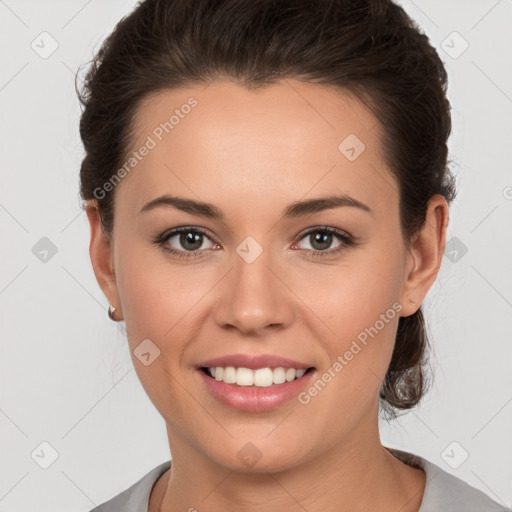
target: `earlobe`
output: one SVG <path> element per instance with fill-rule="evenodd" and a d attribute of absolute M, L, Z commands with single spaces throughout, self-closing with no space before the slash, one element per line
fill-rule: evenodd
<path fill-rule="evenodd" d="M 443 196 L 436 194 L 430 199 L 427 210 L 425 224 L 415 237 L 409 250 L 407 275 L 400 300 L 403 307 L 401 316 L 405 317 L 413 314 L 417 311 L 437 277 L 442 261 L 446 240 L 446 233 L 449 217 L 448 204 Z"/>
<path fill-rule="evenodd" d="M 101 219 L 96 201 L 88 201 L 86 205 L 86 213 L 89 221 L 91 238 L 90 239 L 89 252 L 94 273 L 98 283 L 110 304 L 114 305 L 116 309 L 116 317 L 122 316 L 120 303 L 116 280 L 113 258 L 112 246 L 113 242 L 107 237 L 103 230 Z"/>

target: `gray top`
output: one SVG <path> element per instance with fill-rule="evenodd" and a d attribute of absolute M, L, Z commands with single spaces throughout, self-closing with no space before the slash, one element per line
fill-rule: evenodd
<path fill-rule="evenodd" d="M 425 489 L 419 512 L 511 512 L 512 509 L 508 509 L 492 500 L 487 495 L 447 472 L 422 457 L 403 451 L 385 447 L 390 453 L 405 463 L 414 467 L 420 467 L 426 472 L 426 482 Z M 171 461 L 166 461 L 153 469 L 130 487 L 106 502 L 95 508 L 89 512 L 147 512 L 151 491 L 158 478 L 171 467 Z"/>

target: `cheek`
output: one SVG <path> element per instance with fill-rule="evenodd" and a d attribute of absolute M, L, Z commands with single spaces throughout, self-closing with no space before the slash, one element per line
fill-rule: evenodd
<path fill-rule="evenodd" d="M 325 393 L 325 399 L 332 402 L 351 404 L 355 400 L 374 399 L 388 368 L 394 346 L 396 331 L 402 307 L 398 300 L 401 281 L 401 262 L 393 256 L 380 256 L 378 250 L 365 252 L 361 251 L 355 256 L 342 265 L 319 267 L 314 276 L 306 280 L 301 292 L 307 306 L 314 314 L 309 316 L 311 322 L 309 329 L 327 333 L 323 340 L 327 359 L 324 368 L 319 377 L 328 382 L 332 393 Z M 316 321 L 316 329 L 312 323 Z"/>
<path fill-rule="evenodd" d="M 308 307 L 332 330 L 331 335 L 341 341 L 355 337 L 358 333 L 371 326 L 384 314 L 390 310 L 388 317 L 395 317 L 393 306 L 400 294 L 402 265 L 398 258 L 384 254 L 374 243 L 375 249 L 362 250 L 354 252 L 338 265 L 318 265 L 314 271 L 296 270 L 293 277 L 294 287 L 300 290 L 300 296 Z"/>
<path fill-rule="evenodd" d="M 173 354 L 172 363 L 179 360 L 178 356 L 192 335 L 194 328 L 204 320 L 201 316 L 204 308 L 203 301 L 218 279 L 218 269 L 197 265 L 192 268 L 186 264 L 181 265 L 169 261 L 154 247 L 137 246 L 136 242 L 127 242 L 126 246 L 131 248 L 128 252 L 120 250 L 116 263 L 117 282 L 130 344 L 132 351 L 143 340 L 148 338 L 154 341 L 163 353 L 172 348 Z"/>
<path fill-rule="evenodd" d="M 302 326 L 290 325 L 291 330 L 305 327 L 308 337 L 312 337 L 313 350 L 321 350 L 324 354 L 324 363 L 328 366 L 347 353 L 345 360 L 352 357 L 342 372 L 346 374 L 358 371 L 351 378 L 350 386 L 362 380 L 360 373 L 364 371 L 366 379 L 369 369 L 382 378 L 391 355 L 399 315 L 392 306 L 398 296 L 401 264 L 380 241 L 348 253 L 339 263 L 317 264 L 311 261 L 296 260 L 291 264 L 276 265 L 275 269 L 286 286 L 276 279 L 276 285 L 297 310 Z M 118 236 L 115 261 L 118 286 L 132 354 L 143 340 L 150 339 L 158 346 L 170 368 L 179 365 L 187 346 L 204 325 L 214 327 L 210 317 L 213 307 L 218 300 L 229 301 L 229 289 L 217 283 L 229 267 L 205 263 L 178 263 L 169 261 L 155 248 Z M 360 347 L 360 351 L 352 344 L 355 340 Z"/>
<path fill-rule="evenodd" d="M 188 272 L 183 268 L 171 268 L 163 257 L 155 258 L 155 248 L 138 247 L 134 241 L 126 245 L 131 249 L 123 252 L 121 243 L 116 264 L 117 281 L 127 332 L 127 338 L 135 370 L 151 401 L 167 420 L 168 413 L 181 418 L 183 412 L 180 405 L 186 402 L 182 385 L 176 384 L 176 376 L 180 375 L 184 352 L 194 331 L 194 325 L 201 323 L 196 314 L 200 311 L 196 306 L 207 291 L 207 282 L 203 276 L 194 277 L 194 272 Z"/>

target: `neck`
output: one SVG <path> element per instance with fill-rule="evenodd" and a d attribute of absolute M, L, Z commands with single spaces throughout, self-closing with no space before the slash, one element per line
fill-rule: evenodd
<path fill-rule="evenodd" d="M 423 470 L 410 467 L 393 456 L 381 445 L 377 428 L 371 436 L 362 436 L 358 428 L 358 435 L 337 445 L 326 452 L 310 457 L 299 466 L 280 471 L 242 472 L 224 467 L 205 457 L 185 443 L 172 443 L 172 471 L 167 472 L 154 489 L 150 512 L 202 511 L 219 512 L 227 510 L 243 510 L 249 512 L 262 512 L 301 509 L 311 512 L 333 510 L 332 503 L 336 503 L 335 510 L 341 512 L 355 512 L 371 510 L 400 512 L 417 512 L 420 506 L 425 486 L 425 474 Z"/>

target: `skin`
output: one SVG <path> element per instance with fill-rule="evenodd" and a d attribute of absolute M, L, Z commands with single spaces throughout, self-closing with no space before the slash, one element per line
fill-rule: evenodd
<path fill-rule="evenodd" d="M 162 121 L 193 96 L 199 103 L 115 188 L 115 220 L 112 241 L 104 235 L 93 200 L 86 206 L 91 229 L 90 257 L 98 281 L 109 302 L 116 306 L 116 320 L 125 320 L 134 367 L 149 397 L 166 422 L 173 467 L 156 482 L 151 495 L 150 511 L 224 510 L 265 511 L 418 511 L 424 491 L 426 474 L 401 462 L 382 448 L 378 428 L 378 393 L 391 358 L 399 318 L 398 313 L 306 406 L 293 399 L 277 409 L 258 413 L 237 411 L 217 401 L 205 387 L 195 366 L 202 360 L 233 353 L 275 354 L 311 363 L 320 377 L 350 346 L 356 335 L 375 323 L 398 300 L 402 317 L 415 313 L 435 280 L 443 257 L 449 208 L 443 196 L 431 197 L 425 225 L 407 250 L 400 228 L 398 187 L 381 153 L 381 125 L 359 100 L 339 90 L 289 79 L 252 92 L 227 80 L 155 94 L 142 102 L 135 119 L 136 137 L 130 150 L 136 150 Z M 165 252 L 151 240 L 177 226 L 194 226 L 207 231 L 199 258 L 180 259 Z M 347 194 L 372 208 L 371 213 L 348 205 L 292 219 L 281 219 L 280 214 L 291 202 L 332 194 Z M 226 214 L 223 221 L 190 214 L 168 205 L 139 213 L 146 203 L 166 193 L 214 204 Z M 333 255 L 313 257 L 321 251 L 306 231 L 327 226 L 336 228 L 358 239 L 358 244 Z M 355 161 L 349 161 L 337 147 L 352 132 L 367 146 Z M 160 356 L 147 367 L 132 352 L 147 337 L 160 349 Z M 252 264 L 239 257 L 235 249 L 249 235 L 264 249 Z M 247 441 L 255 445 L 262 457 L 249 469 L 236 455 Z M 187 252 L 177 236 L 167 241 L 174 249 Z M 334 236 L 328 250 L 344 244 Z"/>

